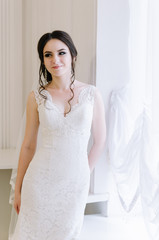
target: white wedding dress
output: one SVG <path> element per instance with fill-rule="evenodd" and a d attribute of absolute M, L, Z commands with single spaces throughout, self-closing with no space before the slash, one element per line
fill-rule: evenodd
<path fill-rule="evenodd" d="M 90 173 L 87 150 L 88 142 L 90 137 L 93 113 L 95 86 L 87 85 L 80 93 L 76 104 L 72 106 L 71 112 L 64 116 L 57 104 L 56 105 L 47 89 L 42 92 L 47 96 L 46 100 L 39 95 L 38 90 L 34 91 L 35 96 L 38 107 L 42 140 L 42 145 L 36 152 L 28 168 L 23 181 L 21 196 L 21 208 L 14 234 L 11 240 L 78 240 L 83 223 L 84 211 L 88 195 L 90 179 Z"/>

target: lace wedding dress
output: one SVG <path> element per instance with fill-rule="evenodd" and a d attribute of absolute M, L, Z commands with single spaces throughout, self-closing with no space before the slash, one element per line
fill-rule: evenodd
<path fill-rule="evenodd" d="M 39 95 L 38 90 L 34 91 L 36 101 L 38 105 L 38 108 L 42 138 L 42 145 L 35 154 L 28 168 L 23 181 L 21 196 L 21 207 L 15 231 L 11 240 L 75 240 L 79 239 L 80 232 L 82 227 L 85 207 L 89 190 L 90 172 L 88 161 L 87 147 L 90 136 L 93 112 L 95 86 L 89 85 L 81 90 L 78 99 L 78 103 L 72 106 L 72 110 L 65 117 L 60 110 L 59 106 L 55 104 L 49 92 L 45 90 L 42 92 L 47 96 L 46 100 Z"/>

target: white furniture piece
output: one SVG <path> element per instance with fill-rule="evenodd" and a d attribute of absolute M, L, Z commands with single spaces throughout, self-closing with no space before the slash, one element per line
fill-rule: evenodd
<path fill-rule="evenodd" d="M 15 149 L 1 149 L 0 152 L 0 169 L 11 169 L 16 168 L 16 162 L 15 153 Z"/>
<path fill-rule="evenodd" d="M 100 203 L 98 202 L 102 203 L 100 209 L 100 213 L 105 217 L 107 217 L 107 205 L 109 198 L 109 193 L 105 192 L 107 193 L 92 193 L 90 192 L 87 200 L 87 204 L 92 203 Z"/>

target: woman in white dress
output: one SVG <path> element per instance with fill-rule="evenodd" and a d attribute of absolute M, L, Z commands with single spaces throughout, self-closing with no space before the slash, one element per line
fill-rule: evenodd
<path fill-rule="evenodd" d="M 90 174 L 94 167 L 96 162 L 100 155 L 105 142 L 106 131 L 104 107 L 100 93 L 95 86 L 83 83 L 75 79 L 75 64 L 77 57 L 77 51 L 70 36 L 66 32 L 60 31 L 44 34 L 40 39 L 38 45 L 38 52 L 41 63 L 39 73 L 39 88 L 31 92 L 28 97 L 26 115 L 26 125 L 25 134 L 20 153 L 15 189 L 14 207 L 18 215 L 18 219 L 12 239 L 15 240 L 78 240 L 79 238 L 84 216 L 84 211 L 88 195 L 90 178 Z M 38 131 L 40 125 L 42 142 L 41 147 L 36 150 Z M 91 129 L 93 136 L 93 144 L 88 154 L 87 152 L 88 142 L 90 137 Z M 45 83 L 41 78 L 45 77 Z"/>

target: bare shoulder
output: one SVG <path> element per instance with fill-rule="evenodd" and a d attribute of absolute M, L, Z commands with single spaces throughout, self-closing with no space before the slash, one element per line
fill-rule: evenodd
<path fill-rule="evenodd" d="M 75 85 L 77 88 L 82 88 L 88 86 L 89 86 L 89 84 L 76 80 Z"/>
<path fill-rule="evenodd" d="M 103 107 L 104 104 L 102 95 L 99 89 L 95 86 L 93 86 L 94 88 L 94 94 L 95 104 L 98 105 L 102 105 Z"/>
<path fill-rule="evenodd" d="M 102 97 L 101 94 L 100 90 L 95 86 L 93 86 L 94 88 L 95 96 L 98 97 Z"/>
<path fill-rule="evenodd" d="M 29 107 L 36 108 L 37 110 L 37 105 L 35 97 L 35 95 L 34 91 L 31 91 L 28 96 L 27 102 L 27 106 Z"/>
<path fill-rule="evenodd" d="M 34 102 L 35 98 L 35 94 L 34 91 L 31 91 L 28 96 L 28 99 L 32 99 Z"/>
<path fill-rule="evenodd" d="M 88 88 L 86 87 L 92 86 L 96 88 L 94 85 L 86 83 L 76 80 L 76 87 L 77 89 L 81 89 L 82 90 L 84 88 Z"/>

